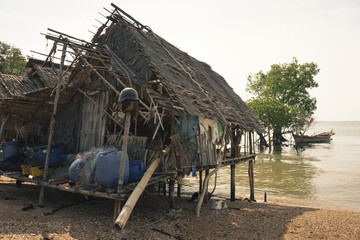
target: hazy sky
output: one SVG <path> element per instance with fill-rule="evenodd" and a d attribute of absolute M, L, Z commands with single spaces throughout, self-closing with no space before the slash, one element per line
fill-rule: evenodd
<path fill-rule="evenodd" d="M 24 54 L 36 57 L 30 50 L 47 53 L 52 44 L 47 45 L 47 40 L 39 33 L 45 33 L 50 28 L 87 40 L 91 39 L 92 35 L 88 30 L 95 32 L 99 24 L 95 19 L 106 21 L 99 13 L 108 14 L 103 8 L 111 9 L 110 3 L 113 2 L 142 23 L 151 27 L 153 31 L 174 45 L 196 58 L 209 64 L 213 69 L 224 77 L 232 88 L 246 101 L 250 96 L 245 92 L 247 75 L 262 71 L 267 72 L 272 64 L 290 63 L 295 56 L 300 63 L 313 62 L 318 64 L 321 72 L 315 77 L 320 87 L 310 92 L 318 101 L 318 109 L 315 114 L 316 120 L 360 120 L 360 107 L 356 107 L 360 102 L 360 0 L 256 0 L 252 1 L 236 0 L 183 0 L 179 1 L 163 0 L 115 0 L 111 1 L 103 0 L 63 0 L 59 1 L 45 0 L 0 0 L 0 41 L 12 44 L 21 49 Z"/>

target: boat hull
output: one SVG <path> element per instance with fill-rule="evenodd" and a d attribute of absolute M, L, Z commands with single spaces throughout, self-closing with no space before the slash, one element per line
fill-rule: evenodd
<path fill-rule="evenodd" d="M 293 135 L 294 139 L 297 144 L 304 143 L 329 143 L 331 140 L 331 136 L 333 135 L 321 136 L 310 136 L 302 135 L 304 136 L 297 135 Z"/>

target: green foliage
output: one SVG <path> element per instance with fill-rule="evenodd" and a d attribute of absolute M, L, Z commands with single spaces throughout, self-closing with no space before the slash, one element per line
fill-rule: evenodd
<path fill-rule="evenodd" d="M 247 103 L 249 107 L 260 120 L 266 128 L 267 120 L 268 113 L 270 117 L 270 124 L 272 129 L 277 132 L 281 132 L 282 127 L 290 127 L 292 123 L 292 119 L 291 110 L 287 105 L 275 99 L 269 98 L 254 98 Z"/>
<path fill-rule="evenodd" d="M 311 97 L 308 91 L 313 88 L 318 87 L 318 83 L 313 79 L 319 71 L 317 64 L 313 63 L 309 63 L 299 64 L 296 58 L 293 58 L 293 62 L 289 64 L 275 64 L 271 66 L 271 70 L 265 74 L 261 71 L 248 77 L 247 91 L 254 95 L 248 103 L 250 108 L 259 118 L 265 125 L 267 122 L 267 113 L 269 113 L 270 119 L 270 125 L 274 133 L 281 133 L 285 128 L 297 132 L 303 131 L 304 127 L 316 109 L 316 99 Z"/>
<path fill-rule="evenodd" d="M 8 74 L 21 76 L 25 75 L 26 71 L 26 70 L 25 66 L 27 61 L 26 57 L 22 55 L 21 50 L 10 45 L 0 41 L 0 64 L 2 68 L 1 72 L 4 74 Z"/>

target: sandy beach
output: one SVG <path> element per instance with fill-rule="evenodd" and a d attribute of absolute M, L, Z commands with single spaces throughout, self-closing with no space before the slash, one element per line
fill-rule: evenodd
<path fill-rule="evenodd" d="M 112 228 L 112 222 L 114 201 L 105 199 L 91 198 L 87 199 L 83 196 L 71 194 L 54 190 L 47 190 L 45 197 L 46 206 L 41 209 L 37 205 L 39 191 L 38 187 L 30 184 L 23 184 L 20 188 L 15 186 L 15 181 L 0 176 L 0 239 L 144 239 L 360 239 L 360 212 L 296 206 L 296 202 L 285 204 L 250 202 L 240 199 L 233 202 L 227 201 L 228 208 L 221 210 L 214 210 L 211 206 L 216 199 L 212 199 L 201 208 L 201 218 L 195 217 L 194 213 L 196 204 L 187 197 L 175 198 L 175 209 L 169 210 L 168 196 L 160 196 L 155 193 L 147 192 L 142 196 L 129 220 L 124 233 L 120 236 L 113 233 Z"/>

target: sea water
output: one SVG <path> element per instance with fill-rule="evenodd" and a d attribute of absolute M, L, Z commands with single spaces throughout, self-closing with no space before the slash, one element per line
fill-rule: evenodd
<path fill-rule="evenodd" d="M 255 199 L 263 201 L 265 191 L 269 201 L 276 201 L 283 199 L 295 201 L 316 203 L 318 207 L 320 202 L 328 206 L 337 206 L 341 208 L 360 211 L 360 122 L 315 122 L 314 126 L 306 133 L 309 135 L 316 133 L 333 130 L 335 134 L 332 141 L 328 143 L 311 144 L 300 149 L 296 149 L 291 135 L 285 137 L 290 140 L 285 145 L 269 154 L 267 149 L 261 152 L 257 149 L 256 161 L 254 167 Z M 248 163 L 241 163 L 236 165 L 236 197 L 249 197 Z M 219 172 L 216 180 L 216 189 L 214 194 L 230 196 L 230 167 L 223 167 Z M 187 177 L 184 181 L 184 191 L 193 192 L 198 190 L 198 177 Z M 210 181 L 209 188 L 210 193 L 213 190 L 215 182 L 214 176 Z"/>

